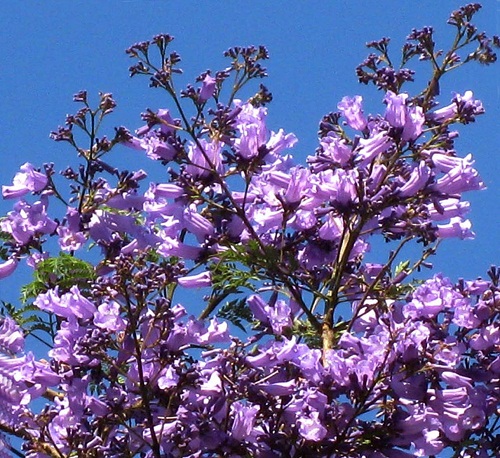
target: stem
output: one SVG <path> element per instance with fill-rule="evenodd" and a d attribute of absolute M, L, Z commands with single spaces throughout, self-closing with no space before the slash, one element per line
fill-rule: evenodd
<path fill-rule="evenodd" d="M 86 166 L 83 179 L 82 189 L 80 195 L 78 209 L 78 213 L 82 215 L 82 211 L 84 203 L 84 199 L 87 191 L 89 187 L 89 183 L 92 178 L 90 169 L 92 164 L 93 158 L 93 150 L 95 138 L 95 113 L 90 110 L 91 128 L 90 132 L 87 132 L 90 138 L 90 143 L 88 153 L 88 155 L 83 154 L 86 161 Z"/>
<path fill-rule="evenodd" d="M 360 301 L 349 323 L 347 331 L 348 332 L 351 330 L 353 325 L 359 314 L 364 303 L 368 297 L 373 291 L 382 278 L 385 273 L 391 268 L 392 264 L 406 243 L 413 239 L 409 236 L 401 241 L 401 242 L 397 249 L 392 253 L 387 262 L 367 289 Z M 372 309 L 370 308 L 365 312 L 368 312 Z"/>
<path fill-rule="evenodd" d="M 341 286 L 341 282 L 352 250 L 356 241 L 359 237 L 362 228 L 365 222 L 365 218 L 360 218 L 353 230 L 349 230 L 348 224 L 345 225 L 337 256 L 337 259 L 333 276 L 327 283 L 329 289 L 328 294 L 329 300 L 325 302 L 325 307 L 323 321 L 322 337 L 323 341 L 323 352 L 329 349 L 333 348 L 334 341 L 333 324 L 333 317 L 336 306 L 338 302 L 339 291 Z"/>
<path fill-rule="evenodd" d="M 25 455 L 23 454 L 12 446 L 10 445 L 6 446 L 8 447 L 9 451 L 13 453 L 14 455 L 18 457 L 25 458 Z"/>
<path fill-rule="evenodd" d="M 243 222 L 255 241 L 258 243 L 261 254 L 265 259 L 265 246 L 248 219 L 247 219 L 244 207 L 240 207 L 235 201 L 224 179 L 218 173 L 214 173 L 215 179 L 221 187 L 232 206 L 234 212 Z M 207 162 L 212 172 L 216 172 L 215 166 L 210 159 L 201 144 L 192 127 L 188 121 L 180 102 L 175 94 L 169 91 L 172 97 L 184 124 L 186 131 L 195 143 Z M 312 325 L 320 332 L 321 326 L 317 319 L 310 311 L 304 302 L 300 294 L 293 286 L 290 291 L 294 297 L 306 314 Z M 277 276 L 286 286 L 292 286 L 289 281 L 290 276 L 288 272 L 283 272 L 280 266 L 277 270 L 281 275 Z"/>
<path fill-rule="evenodd" d="M 37 451 L 42 451 L 47 454 L 51 457 L 58 458 L 64 458 L 63 454 L 58 450 L 55 444 L 52 446 L 45 442 L 41 442 L 30 434 L 24 429 L 12 428 L 1 423 L 0 424 L 0 431 L 13 436 L 17 437 L 26 441 L 33 441 L 36 445 Z M 10 450 L 13 451 L 16 450 L 9 446 Z M 25 455 L 20 454 L 19 456 L 24 457 Z M 49 435 L 50 439 L 52 437 Z"/>
<path fill-rule="evenodd" d="M 133 332 L 132 335 L 134 343 L 135 355 L 139 378 L 139 387 L 140 393 L 147 419 L 147 426 L 150 432 L 152 444 L 151 445 L 153 454 L 157 458 L 161 458 L 161 454 L 160 445 L 154 429 L 154 421 L 149 402 L 149 398 L 148 389 L 146 385 L 142 363 L 141 343 L 136 332 Z M 126 303 L 128 315 L 131 325 L 131 329 L 138 329 L 137 323 L 138 324 L 132 311 L 131 302 L 125 287 L 124 290 L 124 295 Z"/>

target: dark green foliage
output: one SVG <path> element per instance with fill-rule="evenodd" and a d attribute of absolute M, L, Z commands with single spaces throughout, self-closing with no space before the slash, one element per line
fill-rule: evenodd
<path fill-rule="evenodd" d="M 253 315 L 248 306 L 246 302 L 246 297 L 241 299 L 235 299 L 227 302 L 221 307 L 217 313 L 217 317 L 224 319 L 230 322 L 245 332 L 248 332 L 243 322 L 252 323 L 254 320 Z"/>

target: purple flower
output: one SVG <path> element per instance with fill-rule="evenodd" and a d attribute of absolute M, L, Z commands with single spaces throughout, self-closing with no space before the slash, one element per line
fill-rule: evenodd
<path fill-rule="evenodd" d="M 45 293 L 38 295 L 33 304 L 39 308 L 39 309 L 44 310 L 51 312 L 56 313 L 55 311 L 60 309 L 60 298 L 58 292 L 58 286 L 54 289 L 50 289 Z M 59 313 L 70 315 L 69 311 L 64 310 Z"/>
<path fill-rule="evenodd" d="M 86 335 L 87 331 L 86 327 L 81 327 L 75 315 L 71 315 L 67 321 L 63 321 L 54 339 L 54 346 L 48 353 L 49 356 L 57 361 L 63 362 L 69 365 L 77 365 L 89 362 L 89 356 L 81 354 L 78 348 L 78 342 Z"/>
<path fill-rule="evenodd" d="M 204 138 L 199 140 L 199 145 L 190 143 L 187 148 L 188 152 L 189 163 L 186 167 L 186 173 L 187 173 L 194 177 L 205 177 L 214 172 L 222 174 L 224 167 L 222 162 L 221 147 L 221 143 L 215 140 L 211 142 L 207 142 Z"/>
<path fill-rule="evenodd" d="M 231 437 L 240 441 L 250 441 L 255 438 L 254 426 L 256 417 L 259 412 L 260 408 L 259 406 L 246 405 L 239 401 L 237 401 L 231 404 L 231 410 L 230 415 L 233 419 L 233 424 L 231 430 Z"/>
<path fill-rule="evenodd" d="M 431 114 L 432 120 L 439 122 L 445 122 L 451 120 L 457 115 L 463 116 L 467 121 L 473 120 L 475 115 L 484 113 L 484 109 L 481 101 L 473 98 L 473 92 L 469 90 L 462 95 L 456 93 L 451 104 L 435 111 Z"/>
<path fill-rule="evenodd" d="M 131 137 L 128 141 L 124 143 L 127 146 L 137 150 L 143 150 L 150 159 L 155 160 L 163 159 L 161 160 L 169 161 L 173 159 L 177 151 L 175 147 L 159 138 L 156 135 L 152 134 L 143 138 Z"/>
<path fill-rule="evenodd" d="M 81 232 L 74 232 L 70 229 L 64 226 L 60 226 L 56 229 L 59 236 L 58 242 L 61 250 L 70 252 L 71 251 L 75 251 L 79 249 L 83 246 L 86 241 L 85 233 Z"/>
<path fill-rule="evenodd" d="M 210 74 L 207 74 L 203 80 L 199 95 L 199 101 L 204 102 L 214 95 L 216 87 L 216 79 L 210 76 Z"/>
<path fill-rule="evenodd" d="M 2 193 L 4 198 L 7 199 L 22 197 L 30 192 L 38 192 L 44 189 L 48 185 L 48 180 L 45 174 L 38 172 L 34 169 L 33 165 L 29 163 L 25 163 L 20 167 L 20 171 L 15 175 L 12 186 L 2 186 Z"/>
<path fill-rule="evenodd" d="M 290 133 L 286 134 L 283 129 L 279 129 L 277 133 L 271 131 L 270 137 L 266 144 L 266 148 L 269 152 L 269 154 L 266 158 L 270 157 L 279 161 L 280 155 L 283 150 L 292 148 L 296 144 L 298 140 L 294 133 Z"/>
<path fill-rule="evenodd" d="M 192 204 L 184 210 L 183 215 L 183 223 L 185 228 L 195 235 L 199 243 L 203 243 L 207 237 L 211 236 L 214 232 L 214 227 L 212 223 L 207 219 L 198 213 L 195 204 Z"/>
<path fill-rule="evenodd" d="M 450 152 L 450 154 L 446 154 L 443 150 L 436 150 L 428 151 L 433 164 L 436 168 L 438 170 L 445 173 L 450 171 L 455 168 L 460 167 L 465 168 L 469 168 L 475 163 L 472 159 L 472 155 L 468 154 L 465 158 L 455 156 L 453 152 Z"/>
<path fill-rule="evenodd" d="M 458 164 L 452 168 L 450 168 L 448 172 L 437 181 L 433 187 L 436 191 L 447 194 L 457 194 L 472 190 L 479 190 L 485 187 L 477 171 L 471 165 L 475 162 L 471 160 L 471 155 L 469 155 L 463 159 L 459 158 L 454 158 L 457 160 Z M 436 159 L 433 154 L 432 159 L 434 163 Z"/>
<path fill-rule="evenodd" d="M 399 197 L 406 197 L 411 196 L 422 190 L 428 182 L 431 174 L 430 168 L 426 165 L 424 161 L 421 161 L 413 170 L 410 175 L 410 176 L 406 181 L 399 189 Z"/>
<path fill-rule="evenodd" d="M 339 204 L 346 205 L 357 200 L 357 185 L 358 179 L 356 170 L 351 170 L 337 169 L 335 170 L 327 170 L 319 173 L 311 177 L 312 185 L 313 183 L 312 191 L 315 197 L 324 201 L 334 201 Z"/>
<path fill-rule="evenodd" d="M 316 244 L 312 243 L 308 243 L 303 249 L 299 250 L 297 258 L 303 268 L 310 269 L 314 269 L 318 267 L 322 267 L 329 263 L 334 262 L 336 255 L 336 251 L 332 250 L 324 249 Z"/>
<path fill-rule="evenodd" d="M 181 277 L 177 279 L 178 284 L 186 288 L 197 288 L 211 286 L 212 282 L 211 279 L 211 275 L 209 271 L 205 271 L 198 274 L 187 276 Z"/>
<path fill-rule="evenodd" d="M 310 229 L 314 227 L 318 221 L 317 217 L 315 216 L 314 211 L 310 211 L 299 209 L 295 211 L 295 212 L 291 219 L 288 220 L 288 223 L 291 228 L 296 230 L 303 231 Z"/>
<path fill-rule="evenodd" d="M 403 373 L 395 373 L 390 380 L 390 385 L 397 397 L 402 398 L 406 400 L 423 401 L 427 390 L 427 382 L 423 373 L 409 376 Z"/>
<path fill-rule="evenodd" d="M 364 130 L 367 124 L 367 121 L 363 113 L 362 104 L 362 96 L 356 96 L 352 98 L 346 96 L 342 98 L 341 102 L 338 103 L 337 107 L 346 119 L 348 125 L 352 128 L 360 131 Z"/>
<path fill-rule="evenodd" d="M 0 319 L 0 350 L 11 353 L 15 354 L 20 352 L 24 347 L 24 337 L 21 329 L 14 320 L 7 316 L 7 317 Z"/>
<path fill-rule="evenodd" d="M 406 120 L 406 101 L 409 95 L 405 93 L 400 94 L 396 94 L 391 91 L 387 91 L 385 96 L 384 101 L 387 105 L 386 113 L 385 114 L 385 118 L 393 127 L 400 128 L 404 127 Z"/>
<path fill-rule="evenodd" d="M 11 258 L 6 261 L 0 264 L 0 280 L 9 276 L 16 270 L 18 263 L 18 262 L 15 258 Z"/>
<path fill-rule="evenodd" d="M 339 164 L 343 166 L 347 164 L 353 153 L 351 147 L 347 144 L 345 140 L 340 138 L 336 136 L 331 133 L 320 140 L 320 143 L 324 156 L 334 162 Z M 309 162 L 313 162 L 317 160 L 317 157 L 311 155 L 308 159 Z"/>
<path fill-rule="evenodd" d="M 385 116 L 385 119 L 393 126 L 397 128 L 402 128 L 402 139 L 405 141 L 414 140 L 422 133 L 422 129 L 425 119 L 422 108 L 419 106 L 408 106 L 407 102 L 408 94 L 404 93 L 400 94 L 396 94 L 389 90 L 386 94 L 384 101 L 387 105 Z"/>
<path fill-rule="evenodd" d="M 466 201 L 462 202 L 456 198 L 450 198 L 437 201 L 435 201 L 431 204 L 427 206 L 429 216 L 432 221 L 438 221 L 445 220 L 449 219 L 453 217 L 460 217 L 464 215 L 468 212 L 470 207 L 470 203 Z"/>
<path fill-rule="evenodd" d="M 89 300 L 82 296 L 77 286 L 73 286 L 68 293 L 63 294 L 60 298 L 58 291 L 58 287 L 48 290 L 47 293 L 39 294 L 33 303 L 39 308 L 54 313 L 59 316 L 68 319 L 71 317 L 75 317 L 83 319 L 88 319 L 92 317 L 95 311 L 95 306 Z"/>
<path fill-rule="evenodd" d="M 249 296 L 247 300 L 247 304 L 256 319 L 265 324 L 269 323 L 268 322 L 268 304 L 258 295 L 254 294 L 254 295 Z"/>
<path fill-rule="evenodd" d="M 222 385 L 223 387 L 222 381 L 220 375 L 216 370 L 210 374 L 208 379 L 199 387 L 200 392 L 201 392 L 205 395 L 213 394 L 215 395 L 219 395 L 223 392 Z"/>
<path fill-rule="evenodd" d="M 448 336 L 443 339 L 439 339 L 439 341 L 435 342 L 434 354 L 433 356 L 436 363 L 447 367 L 452 368 L 456 367 L 460 362 L 465 351 L 466 351 L 466 347 L 464 343 L 460 342 L 453 336 Z"/>
<path fill-rule="evenodd" d="M 179 376 L 176 372 L 175 367 L 169 366 L 162 371 L 162 375 L 157 379 L 158 388 L 165 390 L 177 386 L 179 380 Z"/>
<path fill-rule="evenodd" d="M 283 300 L 277 300 L 274 305 L 268 305 L 259 295 L 252 295 L 247 300 L 249 307 L 256 319 L 267 325 L 270 325 L 275 335 L 282 335 L 284 330 L 292 326 L 291 313 L 290 307 Z"/>
<path fill-rule="evenodd" d="M 293 359 L 293 363 L 297 365 L 301 370 L 304 376 L 307 379 L 316 383 L 320 382 L 324 372 L 321 362 L 322 355 L 320 350 L 316 349 L 310 349 L 306 344 L 299 344 L 296 349 L 294 358 Z"/>
<path fill-rule="evenodd" d="M 327 430 L 321 423 L 318 412 L 312 412 L 307 415 L 299 417 L 297 421 L 298 429 L 299 434 L 306 440 L 317 442 L 322 440 L 327 434 Z"/>
<path fill-rule="evenodd" d="M 482 294 L 489 289 L 490 285 L 488 281 L 479 278 L 473 281 L 466 281 L 467 290 L 470 295 L 480 295 Z"/>
<path fill-rule="evenodd" d="M 473 379 L 466 377 L 460 375 L 455 372 L 449 371 L 443 371 L 440 375 L 443 381 L 444 381 L 452 388 L 463 388 L 463 387 L 467 388 L 472 389 L 472 385 L 471 383 Z"/>
<path fill-rule="evenodd" d="M 139 195 L 134 192 L 123 193 L 117 194 L 107 200 L 106 205 L 114 209 L 123 210 L 128 210 L 132 209 L 134 210 L 138 210 L 142 209 L 145 199 L 145 197 Z"/>
<path fill-rule="evenodd" d="M 93 320 L 94 324 L 98 327 L 112 332 L 116 332 L 125 330 L 126 326 L 126 322 L 120 315 L 120 305 L 115 301 L 112 301 L 103 303 L 97 307 L 97 311 L 94 312 L 94 316 Z"/>
<path fill-rule="evenodd" d="M 49 257 L 49 253 L 45 252 L 44 253 L 32 252 L 32 254 L 31 255 L 27 257 L 26 262 L 27 265 L 34 269 L 36 269 L 39 263 L 43 261 Z"/>
<path fill-rule="evenodd" d="M 182 206 L 177 203 L 168 203 L 162 198 L 157 199 L 153 197 L 150 201 L 148 196 L 148 200 L 145 201 L 143 208 L 146 213 L 146 218 L 154 224 L 158 218 L 162 220 L 161 225 L 162 229 L 160 231 L 162 239 L 166 236 L 172 237 L 176 237 L 179 231 L 182 229 L 181 224 L 184 210 Z"/>
<path fill-rule="evenodd" d="M 201 345 L 207 345 L 216 343 L 221 342 L 227 342 L 229 339 L 228 327 L 228 323 L 224 321 L 219 323 L 216 318 L 210 319 L 210 324 L 206 330 L 203 328 L 199 331 L 196 326 L 194 332 L 191 328 L 189 331 L 193 337 L 196 342 Z"/>
<path fill-rule="evenodd" d="M 423 131 L 423 127 L 425 120 L 425 116 L 422 107 L 418 106 L 412 106 L 408 107 L 407 106 L 406 121 L 403 129 L 402 138 L 403 141 L 412 141 L 419 137 Z"/>
<path fill-rule="evenodd" d="M 277 209 L 273 209 L 269 207 L 264 207 L 262 208 L 258 208 L 253 211 L 252 217 L 253 221 L 260 227 L 256 230 L 260 234 L 275 228 L 280 227 L 283 223 L 283 218 L 284 212 L 282 208 Z"/>
<path fill-rule="evenodd" d="M 376 133 L 367 139 L 360 139 L 358 145 L 356 149 L 357 157 L 359 160 L 361 165 L 364 166 L 371 162 L 375 158 L 379 155 L 387 151 L 393 144 L 392 140 L 388 137 L 386 132 L 382 131 Z"/>
<path fill-rule="evenodd" d="M 300 168 L 293 168 L 291 171 L 288 183 L 286 190 L 284 194 L 285 201 L 289 203 L 295 203 L 299 202 L 304 198 L 306 193 L 310 187 L 310 171 L 306 169 Z"/>
<path fill-rule="evenodd" d="M 28 391 L 31 397 L 35 398 L 45 393 L 46 389 L 51 386 L 59 384 L 62 378 L 52 370 L 46 361 L 36 361 L 34 355 L 30 352 L 26 355 L 25 364 L 20 369 L 15 378 L 27 383 L 28 387 Z"/>
<path fill-rule="evenodd" d="M 437 226 L 438 230 L 437 233 L 438 237 L 443 238 L 453 238 L 468 239 L 472 239 L 476 236 L 471 230 L 472 225 L 470 220 L 464 220 L 460 217 L 454 217 L 450 219 L 449 223 Z"/>
<path fill-rule="evenodd" d="M 17 202 L 14 206 L 14 210 L 8 213 L 7 217 L 0 222 L 0 228 L 4 231 L 10 233 L 19 245 L 25 245 L 29 243 L 33 236 L 37 234 L 51 234 L 57 229 L 57 223 L 49 218 L 46 212 L 48 201 L 46 196 L 42 196 L 40 201 L 30 204 L 24 201 Z"/>
<path fill-rule="evenodd" d="M 170 110 L 166 109 L 159 109 L 156 114 L 156 118 L 158 122 L 160 132 L 165 135 L 173 133 L 176 129 L 179 124 L 179 119 L 172 118 L 170 114 Z"/>
<path fill-rule="evenodd" d="M 178 125 L 178 121 L 172 118 L 168 109 L 159 109 L 155 116 L 148 119 L 148 124 L 136 130 L 136 134 L 141 137 L 149 134 L 154 126 L 159 125 L 159 131 L 165 135 L 173 133 Z"/>
<path fill-rule="evenodd" d="M 273 396 L 282 396 L 293 395 L 298 390 L 297 383 L 294 379 L 287 381 L 283 382 L 269 383 L 262 383 L 254 385 L 257 388 Z"/>
<path fill-rule="evenodd" d="M 133 216 L 126 214 L 111 213 L 111 212 L 100 210 L 98 210 L 93 213 L 89 223 L 89 234 L 92 239 L 98 242 L 110 242 L 113 240 L 114 234 L 121 232 L 137 236 L 144 230 L 144 227 L 137 225 Z"/>
<path fill-rule="evenodd" d="M 475 350 L 484 351 L 489 349 L 492 347 L 500 345 L 500 327 L 496 324 L 490 324 L 485 326 L 477 333 L 472 336 L 470 343 L 471 348 Z"/>
<path fill-rule="evenodd" d="M 178 120 L 174 120 L 170 115 L 169 110 L 161 109 L 154 115 L 148 118 L 148 124 L 136 130 L 137 137 L 132 136 L 127 130 L 127 138 L 122 142 L 124 145 L 133 149 L 146 151 L 146 155 L 153 160 L 160 160 L 169 161 L 173 159 L 178 151 L 175 142 L 170 141 L 171 138 L 175 138 L 175 132 L 179 124 Z M 160 127 L 156 130 L 151 130 L 158 125 Z"/>
<path fill-rule="evenodd" d="M 158 253 L 164 256 L 175 256 L 181 258 L 193 260 L 199 257 L 201 252 L 201 248 L 185 244 L 174 238 L 167 236 L 162 236 L 162 242 L 157 248 Z"/>
<path fill-rule="evenodd" d="M 458 326 L 463 327 L 468 329 L 472 329 L 480 325 L 482 320 L 475 314 L 476 310 L 471 305 L 469 298 L 463 298 L 463 300 L 455 306 L 454 311 L 454 315 L 452 321 Z"/>
<path fill-rule="evenodd" d="M 240 134 L 240 136 L 234 140 L 234 147 L 237 153 L 244 159 L 250 159 L 259 155 L 259 148 L 267 143 L 268 131 L 265 124 L 265 120 L 267 113 L 266 108 L 255 108 L 250 104 L 241 104 L 241 101 L 235 101 L 235 104 L 241 108 L 241 110 L 236 119 L 236 126 Z"/>
<path fill-rule="evenodd" d="M 95 305 L 81 294 L 77 286 L 72 286 L 69 292 L 61 296 L 60 306 L 65 310 L 69 310 L 77 317 L 86 320 L 90 319 L 93 315 L 95 311 Z"/>
<path fill-rule="evenodd" d="M 160 198 L 176 198 L 182 196 L 185 192 L 183 188 L 175 184 L 171 183 L 163 183 L 159 184 L 151 183 L 148 190 L 145 194 L 145 197 L 151 200 L 156 200 Z"/>
<path fill-rule="evenodd" d="M 246 357 L 247 361 L 254 367 L 265 367 L 277 365 L 294 358 L 297 344 L 295 335 L 289 340 L 283 337 L 283 340 L 278 342 L 273 342 L 268 345 L 267 348 L 260 348 L 258 354 Z"/>
<path fill-rule="evenodd" d="M 403 309 L 405 314 L 414 318 L 423 316 L 426 317 L 431 317 L 435 316 L 446 309 L 454 308 L 457 304 L 461 304 L 463 300 L 463 296 L 454 290 L 452 285 L 449 279 L 445 278 L 440 274 L 436 274 L 433 278 L 428 280 L 416 289 L 412 296 L 412 300 L 405 305 Z"/>

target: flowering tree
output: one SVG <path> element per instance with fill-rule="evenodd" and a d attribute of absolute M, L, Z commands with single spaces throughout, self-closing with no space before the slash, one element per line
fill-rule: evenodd
<path fill-rule="evenodd" d="M 181 57 L 170 51 L 171 35 L 159 35 L 126 50 L 134 62 L 130 75 L 148 75 L 151 86 L 168 92 L 173 107 L 143 114 L 144 125 L 133 134 L 121 126 L 111 139 L 101 134 L 101 123 L 116 107 L 111 94 L 100 94 L 99 106 L 92 108 L 84 91 L 73 98 L 82 107 L 51 136 L 75 149 L 81 164 L 64 169 L 58 178 L 53 164 L 23 164 L 10 186 L 2 186 L 3 197 L 14 201 L 13 209 L 0 222 L 2 240 L 0 278 L 12 275 L 21 261 L 33 267 L 33 281 L 22 288 L 19 307 L 4 302 L 0 322 L 0 456 L 53 457 L 400 457 L 436 455 L 446 450 L 458 457 L 495 456 L 500 446 L 500 326 L 500 271 L 492 267 L 488 280 L 462 281 L 455 285 L 439 274 L 426 281 L 406 280 L 426 266 L 443 238 L 472 238 L 463 192 L 484 188 L 470 155 L 462 157 L 454 150 L 455 124 L 468 124 L 485 111 L 471 91 L 455 95 L 448 105 L 439 105 L 441 77 L 468 62 L 493 63 L 499 40 L 478 32 L 470 20 L 481 6 L 473 3 L 453 12 L 448 22 L 457 30 L 452 49 L 444 52 L 435 47 L 432 28 L 412 31 L 402 49 L 401 68 L 393 66 L 386 38 L 367 44 L 374 52 L 356 69 L 360 82 L 379 88 L 384 114 L 364 115 L 361 97 L 345 97 L 320 123 L 318 149 L 305 166 L 295 164 L 290 152 L 296 141 L 295 135 L 266 128 L 267 105 L 273 97 L 264 85 L 247 102 L 236 98 L 247 82 L 267 76 L 262 62 L 269 58 L 265 47 L 232 48 L 225 53 L 231 63 L 226 70 L 200 74 L 195 85 L 178 92 L 173 85 Z M 109 162 L 109 152 L 119 145 L 134 149 L 167 168 L 169 181 L 140 188 L 147 172 L 119 170 Z M 406 66 L 415 58 L 429 62 L 431 73 L 427 86 L 417 94 L 405 92 L 415 73 Z M 378 264 L 365 261 L 365 254 L 376 238 L 391 242 L 391 251 Z M 417 259 L 401 260 L 400 251 L 411 242 L 422 248 Z M 44 359 L 24 349 L 26 339 L 36 339 L 43 347 Z M 186 291 L 200 289 L 206 296 L 186 295 Z"/>

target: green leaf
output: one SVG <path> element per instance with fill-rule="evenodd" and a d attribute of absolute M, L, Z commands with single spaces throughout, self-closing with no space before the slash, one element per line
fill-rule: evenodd
<path fill-rule="evenodd" d="M 5 316 L 6 315 L 10 316 L 23 330 L 26 333 L 30 333 L 35 330 L 42 330 L 47 332 L 51 332 L 51 324 L 45 321 L 37 314 L 40 310 L 36 306 L 31 303 L 27 303 L 20 307 L 16 307 L 12 304 L 4 301 L 2 301 L 2 305 L 0 308 L 0 313 Z"/>
<path fill-rule="evenodd" d="M 241 298 L 226 302 L 226 304 L 220 308 L 216 316 L 226 320 L 230 322 L 239 328 L 246 333 L 246 329 L 243 323 L 243 320 L 250 324 L 253 320 L 253 315 L 248 306 L 246 302 L 246 298 Z"/>
<path fill-rule="evenodd" d="M 399 275 L 398 274 L 407 270 L 410 265 L 410 261 L 408 260 L 404 261 L 403 261 L 398 264 L 395 269 L 395 276 Z"/>
<path fill-rule="evenodd" d="M 298 319 L 294 321 L 292 328 L 292 335 L 295 335 L 303 339 L 307 345 L 311 348 L 322 348 L 322 340 L 321 336 L 318 332 L 310 322 L 306 320 L 298 320 Z"/>
<path fill-rule="evenodd" d="M 39 263 L 34 275 L 34 281 L 22 287 L 21 294 L 21 300 L 24 304 L 27 300 L 58 286 L 62 292 L 66 292 L 74 285 L 83 290 L 89 287 L 90 282 L 96 278 L 95 270 L 92 264 L 65 253 L 60 253 L 58 257 L 49 258 Z"/>

